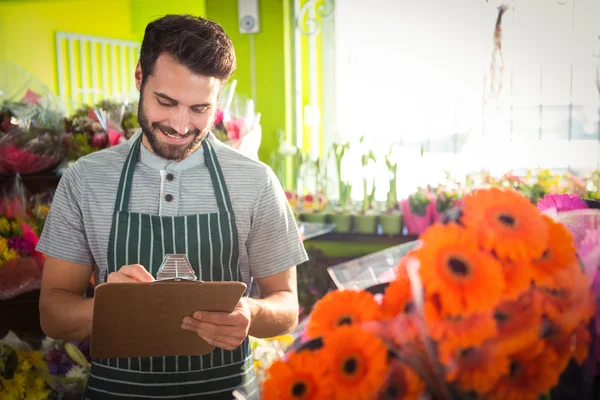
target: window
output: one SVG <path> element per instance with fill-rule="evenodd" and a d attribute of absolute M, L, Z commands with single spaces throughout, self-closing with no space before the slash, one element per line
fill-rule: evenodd
<path fill-rule="evenodd" d="M 406 1 L 372 0 L 368 2 L 336 2 L 335 14 L 336 88 L 336 129 L 338 137 L 356 142 L 363 134 L 378 154 L 377 174 L 381 190 L 376 197 L 383 200 L 388 189 L 384 155 L 391 144 L 396 144 L 400 160 L 399 171 L 400 197 L 408 195 L 419 185 L 434 184 L 443 178 L 446 170 L 458 175 L 483 169 L 500 174 L 511 169 L 536 168 L 597 168 L 600 157 L 600 80 L 600 29 L 597 23 L 600 7 L 598 0 L 529 0 L 512 4 L 502 17 L 503 80 L 499 97 L 492 96 L 490 66 L 494 46 L 493 33 L 500 3 L 486 0 L 432 0 Z M 360 162 L 347 163 L 347 176 L 353 176 L 354 198 L 362 198 Z M 326 138 L 330 145 L 334 138 Z"/>

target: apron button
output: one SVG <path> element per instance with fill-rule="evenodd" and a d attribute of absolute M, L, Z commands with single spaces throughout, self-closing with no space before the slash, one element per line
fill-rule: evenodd
<path fill-rule="evenodd" d="M 167 194 L 165 197 L 165 199 L 167 202 L 171 202 L 174 198 L 171 194 Z"/>
<path fill-rule="evenodd" d="M 169 181 L 173 181 L 174 177 L 174 175 L 170 173 L 166 175 L 166 179 Z"/>

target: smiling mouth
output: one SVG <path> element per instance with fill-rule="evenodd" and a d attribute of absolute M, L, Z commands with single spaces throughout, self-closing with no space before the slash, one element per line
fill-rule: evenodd
<path fill-rule="evenodd" d="M 189 136 L 190 135 L 189 133 L 184 135 L 174 134 L 169 133 L 160 128 L 159 129 L 163 134 L 172 139 L 179 140 L 183 140 Z"/>

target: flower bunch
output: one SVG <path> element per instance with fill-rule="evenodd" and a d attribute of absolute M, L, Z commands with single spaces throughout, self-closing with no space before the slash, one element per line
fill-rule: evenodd
<path fill-rule="evenodd" d="M 89 375 L 91 363 L 90 348 L 90 340 L 86 340 L 79 343 L 52 339 L 47 337 L 42 344 L 42 352 L 48 367 L 48 373 L 46 377 L 46 382 L 55 392 L 62 393 L 83 393 Z"/>
<path fill-rule="evenodd" d="M 42 353 L 33 349 L 27 344 L 21 340 L 13 333 L 9 332 L 0 342 L 0 398 L 8 400 L 43 400 L 48 398 L 50 391 L 45 382 L 45 377 L 47 373 L 47 365 L 43 357 Z"/>
<path fill-rule="evenodd" d="M 104 100 L 91 107 L 83 107 L 79 109 L 67 120 L 65 140 L 64 141 L 67 152 L 67 156 L 70 161 L 74 161 L 81 157 L 96 151 L 119 144 L 126 137 L 124 125 L 126 113 L 129 109 L 127 105 L 108 100 Z"/>
<path fill-rule="evenodd" d="M 264 398 L 295 399 L 415 399 L 424 394 L 440 399 L 462 398 L 477 399 L 535 399 L 556 389 L 567 366 L 581 368 L 587 357 L 592 338 L 588 326 L 595 313 L 595 301 L 589 279 L 578 260 L 577 247 L 567 226 L 540 212 L 529 199 L 512 189 L 489 188 L 477 190 L 465 196 L 461 205 L 440 222 L 435 223 L 420 236 L 420 245 L 401 258 L 393 281 L 363 290 L 342 290 L 329 293 L 315 305 L 305 332 L 310 340 L 296 351 L 272 365 L 264 384 Z"/>

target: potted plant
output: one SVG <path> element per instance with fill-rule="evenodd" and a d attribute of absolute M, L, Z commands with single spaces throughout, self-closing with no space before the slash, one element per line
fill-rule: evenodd
<path fill-rule="evenodd" d="M 326 223 L 328 214 L 325 211 L 326 201 L 326 197 L 323 190 L 324 184 L 324 179 L 321 168 L 321 161 L 320 157 L 316 157 L 312 163 L 315 172 L 314 175 L 315 185 L 314 183 L 315 190 L 314 195 L 310 193 L 304 196 L 304 207 L 303 220 L 307 222 L 318 223 Z"/>
<path fill-rule="evenodd" d="M 370 164 L 376 162 L 375 156 L 372 150 L 368 150 L 362 155 L 363 179 L 363 196 L 362 209 L 356 216 L 356 232 L 364 234 L 373 234 L 377 231 L 378 217 L 378 212 L 373 208 L 373 204 L 375 195 L 375 179 L 369 171 Z M 364 137 L 361 137 L 360 142 L 362 146 L 364 141 Z"/>
<path fill-rule="evenodd" d="M 398 164 L 397 160 L 394 160 L 392 153 L 393 148 L 391 146 L 389 151 L 386 155 L 386 165 L 390 174 L 389 185 L 389 189 L 386 202 L 386 211 L 380 215 L 380 220 L 382 228 L 382 233 L 389 235 L 401 234 L 402 230 L 402 213 L 401 213 L 397 196 L 397 170 Z"/>
<path fill-rule="evenodd" d="M 421 233 L 431 225 L 434 219 L 435 207 L 435 198 L 431 195 L 429 190 L 420 188 L 417 191 L 409 196 L 401 202 L 401 207 L 406 228 L 409 235 L 417 235 Z"/>
<path fill-rule="evenodd" d="M 351 192 L 352 187 L 350 183 L 342 178 L 342 162 L 345 154 L 349 149 L 350 144 L 348 142 L 344 143 L 334 143 L 332 151 L 335 158 L 335 162 L 337 177 L 339 201 L 339 205 L 333 208 L 330 215 L 331 222 L 335 225 L 333 229 L 335 232 L 346 233 L 351 232 L 353 225 L 353 214 L 350 212 L 349 207 Z"/>

